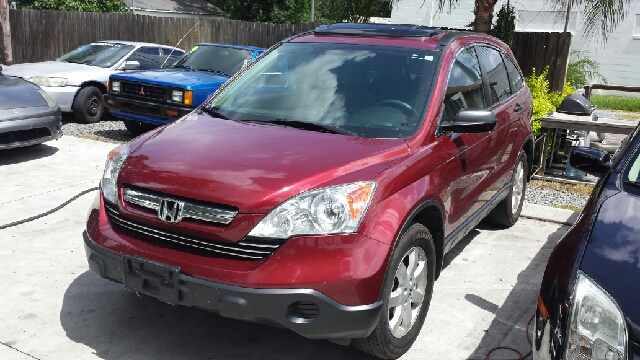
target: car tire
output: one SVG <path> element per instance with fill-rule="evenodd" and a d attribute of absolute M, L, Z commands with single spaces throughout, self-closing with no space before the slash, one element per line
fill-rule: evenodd
<path fill-rule="evenodd" d="M 89 86 L 81 89 L 76 96 L 72 104 L 72 108 L 75 119 L 79 122 L 84 123 L 96 123 L 100 121 L 105 109 L 104 101 L 102 92 L 97 87 Z"/>
<path fill-rule="evenodd" d="M 527 179 L 528 177 L 527 157 L 524 151 L 520 151 L 512 176 L 511 183 L 511 188 L 507 197 L 503 200 L 491 211 L 487 217 L 488 220 L 493 223 L 501 226 L 510 227 L 516 223 L 520 215 L 523 205 L 525 195 Z"/>
<path fill-rule="evenodd" d="M 156 126 L 149 124 L 131 120 L 123 120 L 125 126 L 130 133 L 135 136 L 138 136 L 155 128 Z"/>
<path fill-rule="evenodd" d="M 415 223 L 401 235 L 390 260 L 382 290 L 383 308 L 378 324 L 371 334 L 365 339 L 353 339 L 352 345 L 360 350 L 382 359 L 395 359 L 401 356 L 409 349 L 416 339 L 424 322 L 429 306 L 435 280 L 435 248 L 432 237 L 428 229 L 420 224 Z M 409 327 L 405 325 L 410 317 L 411 321 Z"/>

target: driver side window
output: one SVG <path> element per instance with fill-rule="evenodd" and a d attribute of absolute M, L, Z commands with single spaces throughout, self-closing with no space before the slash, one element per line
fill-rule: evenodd
<path fill-rule="evenodd" d="M 486 108 L 485 94 L 480 67 L 477 55 L 473 47 L 467 47 L 458 54 L 453 64 L 450 75 L 444 100 L 444 107 L 442 117 L 442 122 L 453 122 L 461 109 L 468 108 Z"/>

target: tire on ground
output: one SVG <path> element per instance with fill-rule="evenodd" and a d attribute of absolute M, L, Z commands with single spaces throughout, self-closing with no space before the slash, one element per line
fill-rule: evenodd
<path fill-rule="evenodd" d="M 105 110 L 103 95 L 99 89 L 93 86 L 88 86 L 81 89 L 80 90 L 73 101 L 72 108 L 75 119 L 79 122 L 86 123 L 95 123 L 100 121 Z"/>
<path fill-rule="evenodd" d="M 149 124 L 131 120 L 123 120 L 124 124 L 127 129 L 132 135 L 137 136 L 142 134 L 155 128 L 156 126 Z"/>
<path fill-rule="evenodd" d="M 428 229 L 421 224 L 413 223 L 401 236 L 393 253 L 386 273 L 382 291 L 383 307 L 380 319 L 376 327 L 368 337 L 363 339 L 353 339 L 352 345 L 362 351 L 383 359 L 395 359 L 401 356 L 409 349 L 416 339 L 424 322 L 429 306 L 435 280 L 435 248 L 432 237 Z M 389 317 L 393 314 L 393 310 L 389 308 L 389 301 L 392 290 L 397 290 L 399 286 L 396 276 L 400 263 L 407 261 L 408 251 L 419 248 L 424 252 L 426 273 L 426 285 L 423 300 L 416 318 L 406 333 L 398 338 L 393 335 L 389 325 L 390 321 Z"/>

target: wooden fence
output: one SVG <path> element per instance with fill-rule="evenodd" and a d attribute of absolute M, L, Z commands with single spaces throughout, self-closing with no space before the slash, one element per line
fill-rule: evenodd
<path fill-rule="evenodd" d="M 567 68 L 571 42 L 571 33 L 567 32 L 563 33 L 550 33 L 538 32 L 534 33 L 516 32 L 512 49 L 517 60 L 525 76 L 530 76 L 534 67 L 537 74 L 543 72 L 545 67 L 549 65 L 549 73 L 548 77 L 552 91 L 561 91 L 564 84 Z"/>
<path fill-rule="evenodd" d="M 84 44 L 101 40 L 116 40 L 149 42 L 173 46 L 193 28 L 178 47 L 188 49 L 200 42 L 216 42 L 268 47 L 292 35 L 316 28 L 316 23 L 286 24 L 254 23 L 224 19 L 156 17 L 123 13 L 90 13 L 63 11 L 26 10 L 10 10 L 10 16 L 13 57 L 13 63 L 37 62 L 54 59 Z"/>
<path fill-rule="evenodd" d="M 285 24 L 255 23 L 223 19 L 156 17 L 123 13 L 90 13 L 59 11 L 29 10 L 10 10 L 12 45 L 14 63 L 36 62 L 54 59 L 84 44 L 100 40 L 120 40 L 139 41 L 163 44 L 173 46 L 193 28 L 178 47 L 188 49 L 200 42 L 216 42 L 268 47 L 292 35 L 316 28 L 316 23 Z M 539 74 L 549 64 L 549 77 L 552 90 L 557 91 L 561 90 L 564 83 L 571 40 L 571 33 L 523 33 L 517 32 L 515 37 L 513 51 L 525 75 L 529 77 L 534 67 Z"/>

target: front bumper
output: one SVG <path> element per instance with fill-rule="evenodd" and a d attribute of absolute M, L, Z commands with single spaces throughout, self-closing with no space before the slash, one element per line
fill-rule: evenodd
<path fill-rule="evenodd" d="M 74 86 L 65 86 L 63 87 L 40 87 L 45 91 L 54 98 L 60 107 L 62 112 L 72 112 L 72 105 L 76 95 L 80 87 Z"/>
<path fill-rule="evenodd" d="M 355 306 L 346 306 L 338 303 L 320 292 L 310 289 L 266 289 L 239 287 L 202 280 L 182 274 L 177 270 L 176 290 L 166 290 L 166 285 L 153 283 L 156 275 L 147 273 L 149 277 L 139 283 L 149 285 L 145 288 L 142 284 L 134 290 L 171 303 L 196 307 L 216 312 L 223 316 L 248 321 L 266 323 L 276 323 L 288 328 L 305 337 L 318 339 L 333 338 L 362 338 L 368 336 L 376 326 L 382 310 L 382 301 L 367 305 Z M 90 270 L 104 278 L 126 284 L 130 267 L 130 258 L 110 252 L 93 243 L 86 232 L 83 232 L 84 244 Z M 175 297 L 167 296 L 167 291 L 174 293 Z M 159 282 L 164 282 L 161 276 Z"/>
<path fill-rule="evenodd" d="M 38 109 L 40 108 L 18 109 L 18 114 L 13 115 L 9 114 L 13 110 L 0 110 L 0 149 L 6 149 L 29 146 L 60 138 L 62 134 L 60 109 L 52 109 L 46 108 L 45 112 Z"/>
<path fill-rule="evenodd" d="M 136 121 L 158 125 L 163 125 L 176 120 L 190 113 L 194 109 L 177 106 L 144 101 L 116 96 L 109 94 L 104 96 L 106 105 L 107 105 L 112 115 L 123 119 Z M 169 115 L 167 111 L 173 112 L 178 115 Z"/>

